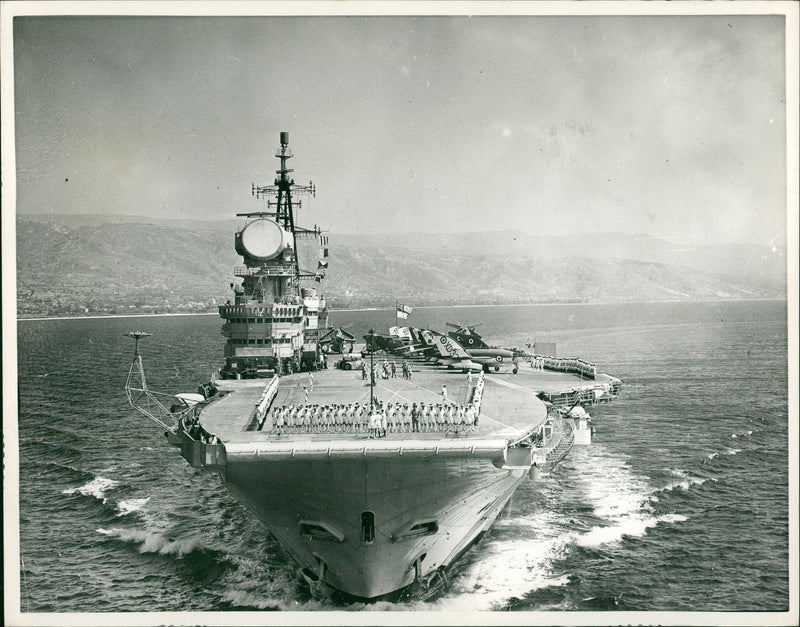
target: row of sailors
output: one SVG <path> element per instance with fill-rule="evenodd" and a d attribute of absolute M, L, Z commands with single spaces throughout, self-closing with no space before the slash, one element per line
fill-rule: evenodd
<path fill-rule="evenodd" d="M 531 361 L 531 365 L 534 370 L 542 370 L 544 369 L 592 376 L 596 375 L 596 365 L 578 358 L 557 358 L 549 356 L 536 356 Z"/>
<path fill-rule="evenodd" d="M 274 376 L 267 387 L 264 390 L 259 400 L 256 404 L 256 417 L 260 426 L 262 425 L 266 415 L 267 409 L 272 401 L 277 392 L 278 383 L 279 377 Z M 312 377 L 311 382 L 313 388 L 313 379 Z"/>
<path fill-rule="evenodd" d="M 381 403 L 372 410 L 380 415 L 381 430 L 395 432 L 458 430 L 472 429 L 478 422 L 478 409 L 473 405 L 465 407 L 460 405 L 439 403 L 403 404 Z M 366 432 L 370 429 L 370 408 L 368 404 L 357 403 L 343 405 L 305 405 L 281 407 L 272 410 L 272 423 L 278 432 Z"/>
<path fill-rule="evenodd" d="M 482 394 L 484 386 L 484 379 L 483 372 L 481 372 L 478 381 L 475 386 L 473 390 L 471 402 L 471 406 L 473 406 L 477 412 L 479 412 L 482 398 Z"/>

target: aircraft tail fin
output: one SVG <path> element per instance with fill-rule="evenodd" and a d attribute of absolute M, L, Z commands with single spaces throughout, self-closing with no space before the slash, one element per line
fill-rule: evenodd
<path fill-rule="evenodd" d="M 447 335 L 435 332 L 431 332 L 435 337 L 435 344 L 441 356 L 452 359 L 470 359 L 469 353 L 455 340 Z"/>
<path fill-rule="evenodd" d="M 464 347 L 473 348 L 489 348 L 489 347 L 479 334 L 473 331 L 469 333 L 464 333 L 460 331 L 452 331 L 448 332 L 448 335 Z"/>

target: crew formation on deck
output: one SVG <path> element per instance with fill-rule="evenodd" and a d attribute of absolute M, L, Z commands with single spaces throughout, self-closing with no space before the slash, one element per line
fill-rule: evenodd
<path fill-rule="evenodd" d="M 441 402 L 384 402 L 374 398 L 373 404 L 357 402 L 347 404 L 320 404 L 308 403 L 308 397 L 304 396 L 302 403 L 272 407 L 264 418 L 263 425 L 270 418 L 273 431 L 278 434 L 313 433 L 358 433 L 367 434 L 371 437 L 384 437 L 389 433 L 432 432 L 471 432 L 477 427 L 480 414 L 480 404 L 484 381 L 482 372 L 473 386 L 471 373 L 468 387 L 470 400 L 465 404 L 448 401 L 446 385 L 442 387 Z M 390 365 L 385 371 L 391 377 L 392 369 Z"/>
<path fill-rule="evenodd" d="M 583 377 L 594 379 L 597 374 L 596 364 L 577 358 L 558 358 L 549 356 L 535 355 L 530 358 L 530 365 L 533 370 L 543 371 L 546 370 L 576 374 Z"/>
<path fill-rule="evenodd" d="M 479 412 L 475 404 L 464 405 L 453 403 L 386 403 L 379 401 L 372 408 L 372 413 L 368 403 L 333 404 L 329 405 L 304 404 L 273 408 L 271 416 L 274 430 L 279 433 L 366 433 L 373 437 L 383 437 L 388 433 L 433 432 L 464 432 L 473 430 L 477 424 Z"/>

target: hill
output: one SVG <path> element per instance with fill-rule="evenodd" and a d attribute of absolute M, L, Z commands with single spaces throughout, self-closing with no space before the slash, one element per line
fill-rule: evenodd
<path fill-rule="evenodd" d="M 554 237 L 511 232 L 445 234 L 330 235 L 331 264 L 324 290 L 332 307 L 380 306 L 392 304 L 396 296 L 414 305 L 545 302 L 785 298 L 785 257 L 763 246 L 679 247 L 652 237 L 610 233 Z M 241 261 L 232 248 L 236 221 L 200 222 L 132 217 L 66 216 L 21 216 L 17 223 L 17 286 L 19 315 L 71 315 L 75 314 L 186 311 L 212 311 L 230 296 L 231 269 Z"/>

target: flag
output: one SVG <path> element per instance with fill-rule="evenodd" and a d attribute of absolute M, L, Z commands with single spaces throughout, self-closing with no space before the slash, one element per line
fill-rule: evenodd
<path fill-rule="evenodd" d="M 326 235 L 322 235 L 322 233 L 319 237 L 319 241 L 321 246 L 327 246 L 328 242 L 328 236 Z"/>
<path fill-rule="evenodd" d="M 318 269 L 323 269 L 328 267 L 328 261 L 326 260 L 319 260 L 318 263 Z"/>
<path fill-rule="evenodd" d="M 412 307 L 407 305 L 399 304 L 397 306 L 397 318 L 407 319 L 409 315 L 412 311 Z"/>
<path fill-rule="evenodd" d="M 329 255 L 329 249 L 326 247 L 321 250 L 321 257 L 323 258 L 327 258 Z"/>

